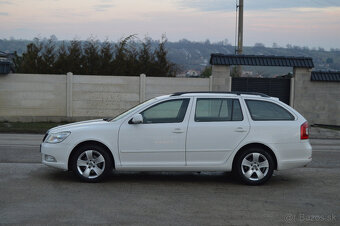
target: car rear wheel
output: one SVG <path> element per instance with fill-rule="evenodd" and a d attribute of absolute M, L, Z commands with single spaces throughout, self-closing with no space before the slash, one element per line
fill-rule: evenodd
<path fill-rule="evenodd" d="M 260 148 L 250 148 L 239 155 L 236 160 L 233 171 L 242 182 L 249 185 L 259 185 L 264 183 L 269 180 L 273 173 L 274 169 L 274 163 L 273 159 L 270 154 L 266 151 Z"/>
<path fill-rule="evenodd" d="M 110 156 L 105 149 L 99 146 L 95 145 L 91 145 L 89 146 L 85 146 L 78 148 L 72 157 L 71 162 L 71 168 L 74 173 L 77 177 L 83 181 L 90 182 L 97 182 L 102 180 L 106 178 L 108 174 L 112 171 L 113 165 Z"/>

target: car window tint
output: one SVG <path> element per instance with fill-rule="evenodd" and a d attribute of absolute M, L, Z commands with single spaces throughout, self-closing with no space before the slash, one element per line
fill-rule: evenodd
<path fill-rule="evenodd" d="M 271 102 L 266 101 L 254 100 L 246 100 L 246 103 L 248 107 L 251 116 L 253 120 L 259 120 L 263 121 L 274 120 L 294 120 L 294 116 L 285 109 L 282 107 L 278 105 Z"/>
<path fill-rule="evenodd" d="M 242 121 L 243 117 L 239 102 L 239 101 L 234 99 L 218 98 L 198 98 L 196 103 L 195 120 L 196 122 L 200 122 L 223 121 Z"/>
<path fill-rule="evenodd" d="M 159 103 L 145 110 L 140 114 L 142 114 L 144 123 L 175 123 L 182 122 L 184 119 L 185 115 L 188 105 L 190 99 L 179 99 L 177 100 L 172 100 Z"/>
<path fill-rule="evenodd" d="M 232 120 L 235 121 L 241 121 L 243 120 L 243 116 L 241 108 L 239 101 L 234 99 L 233 102 L 233 111 Z"/>

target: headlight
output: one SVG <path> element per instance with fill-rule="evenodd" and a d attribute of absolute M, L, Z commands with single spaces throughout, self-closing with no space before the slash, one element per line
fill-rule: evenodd
<path fill-rule="evenodd" d="M 45 140 L 46 143 L 53 143 L 51 144 L 59 143 L 65 140 L 71 133 L 71 132 L 66 131 L 64 132 L 54 133 L 48 134 L 47 138 Z"/>

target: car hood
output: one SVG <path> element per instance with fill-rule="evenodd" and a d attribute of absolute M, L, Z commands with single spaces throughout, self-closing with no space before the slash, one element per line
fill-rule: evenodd
<path fill-rule="evenodd" d="M 70 131 L 83 127 L 90 127 L 106 125 L 109 123 L 115 123 L 102 119 L 97 119 L 93 120 L 83 121 L 67 124 L 63 125 L 52 128 L 47 132 L 49 133 L 53 133 L 65 131 Z"/>

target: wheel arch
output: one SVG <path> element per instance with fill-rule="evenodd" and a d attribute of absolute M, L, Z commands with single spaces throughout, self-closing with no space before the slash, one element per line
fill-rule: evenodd
<path fill-rule="evenodd" d="M 276 156 L 274 152 L 271 148 L 264 144 L 260 143 L 250 143 L 243 146 L 238 150 L 233 159 L 232 168 L 233 170 L 238 156 L 242 154 L 242 152 L 248 149 L 253 148 L 260 148 L 266 151 L 270 154 L 274 161 L 275 166 L 274 167 L 275 171 L 277 168 L 278 164 Z"/>
<path fill-rule="evenodd" d="M 115 159 L 110 149 L 104 144 L 98 141 L 94 140 L 86 140 L 88 141 L 84 141 L 76 145 L 72 150 L 69 156 L 68 161 L 68 170 L 71 170 L 71 161 L 70 161 L 75 153 L 76 150 L 80 147 L 90 145 L 97 145 L 105 149 L 109 155 L 112 161 L 113 165 L 113 169 L 115 169 Z"/>

